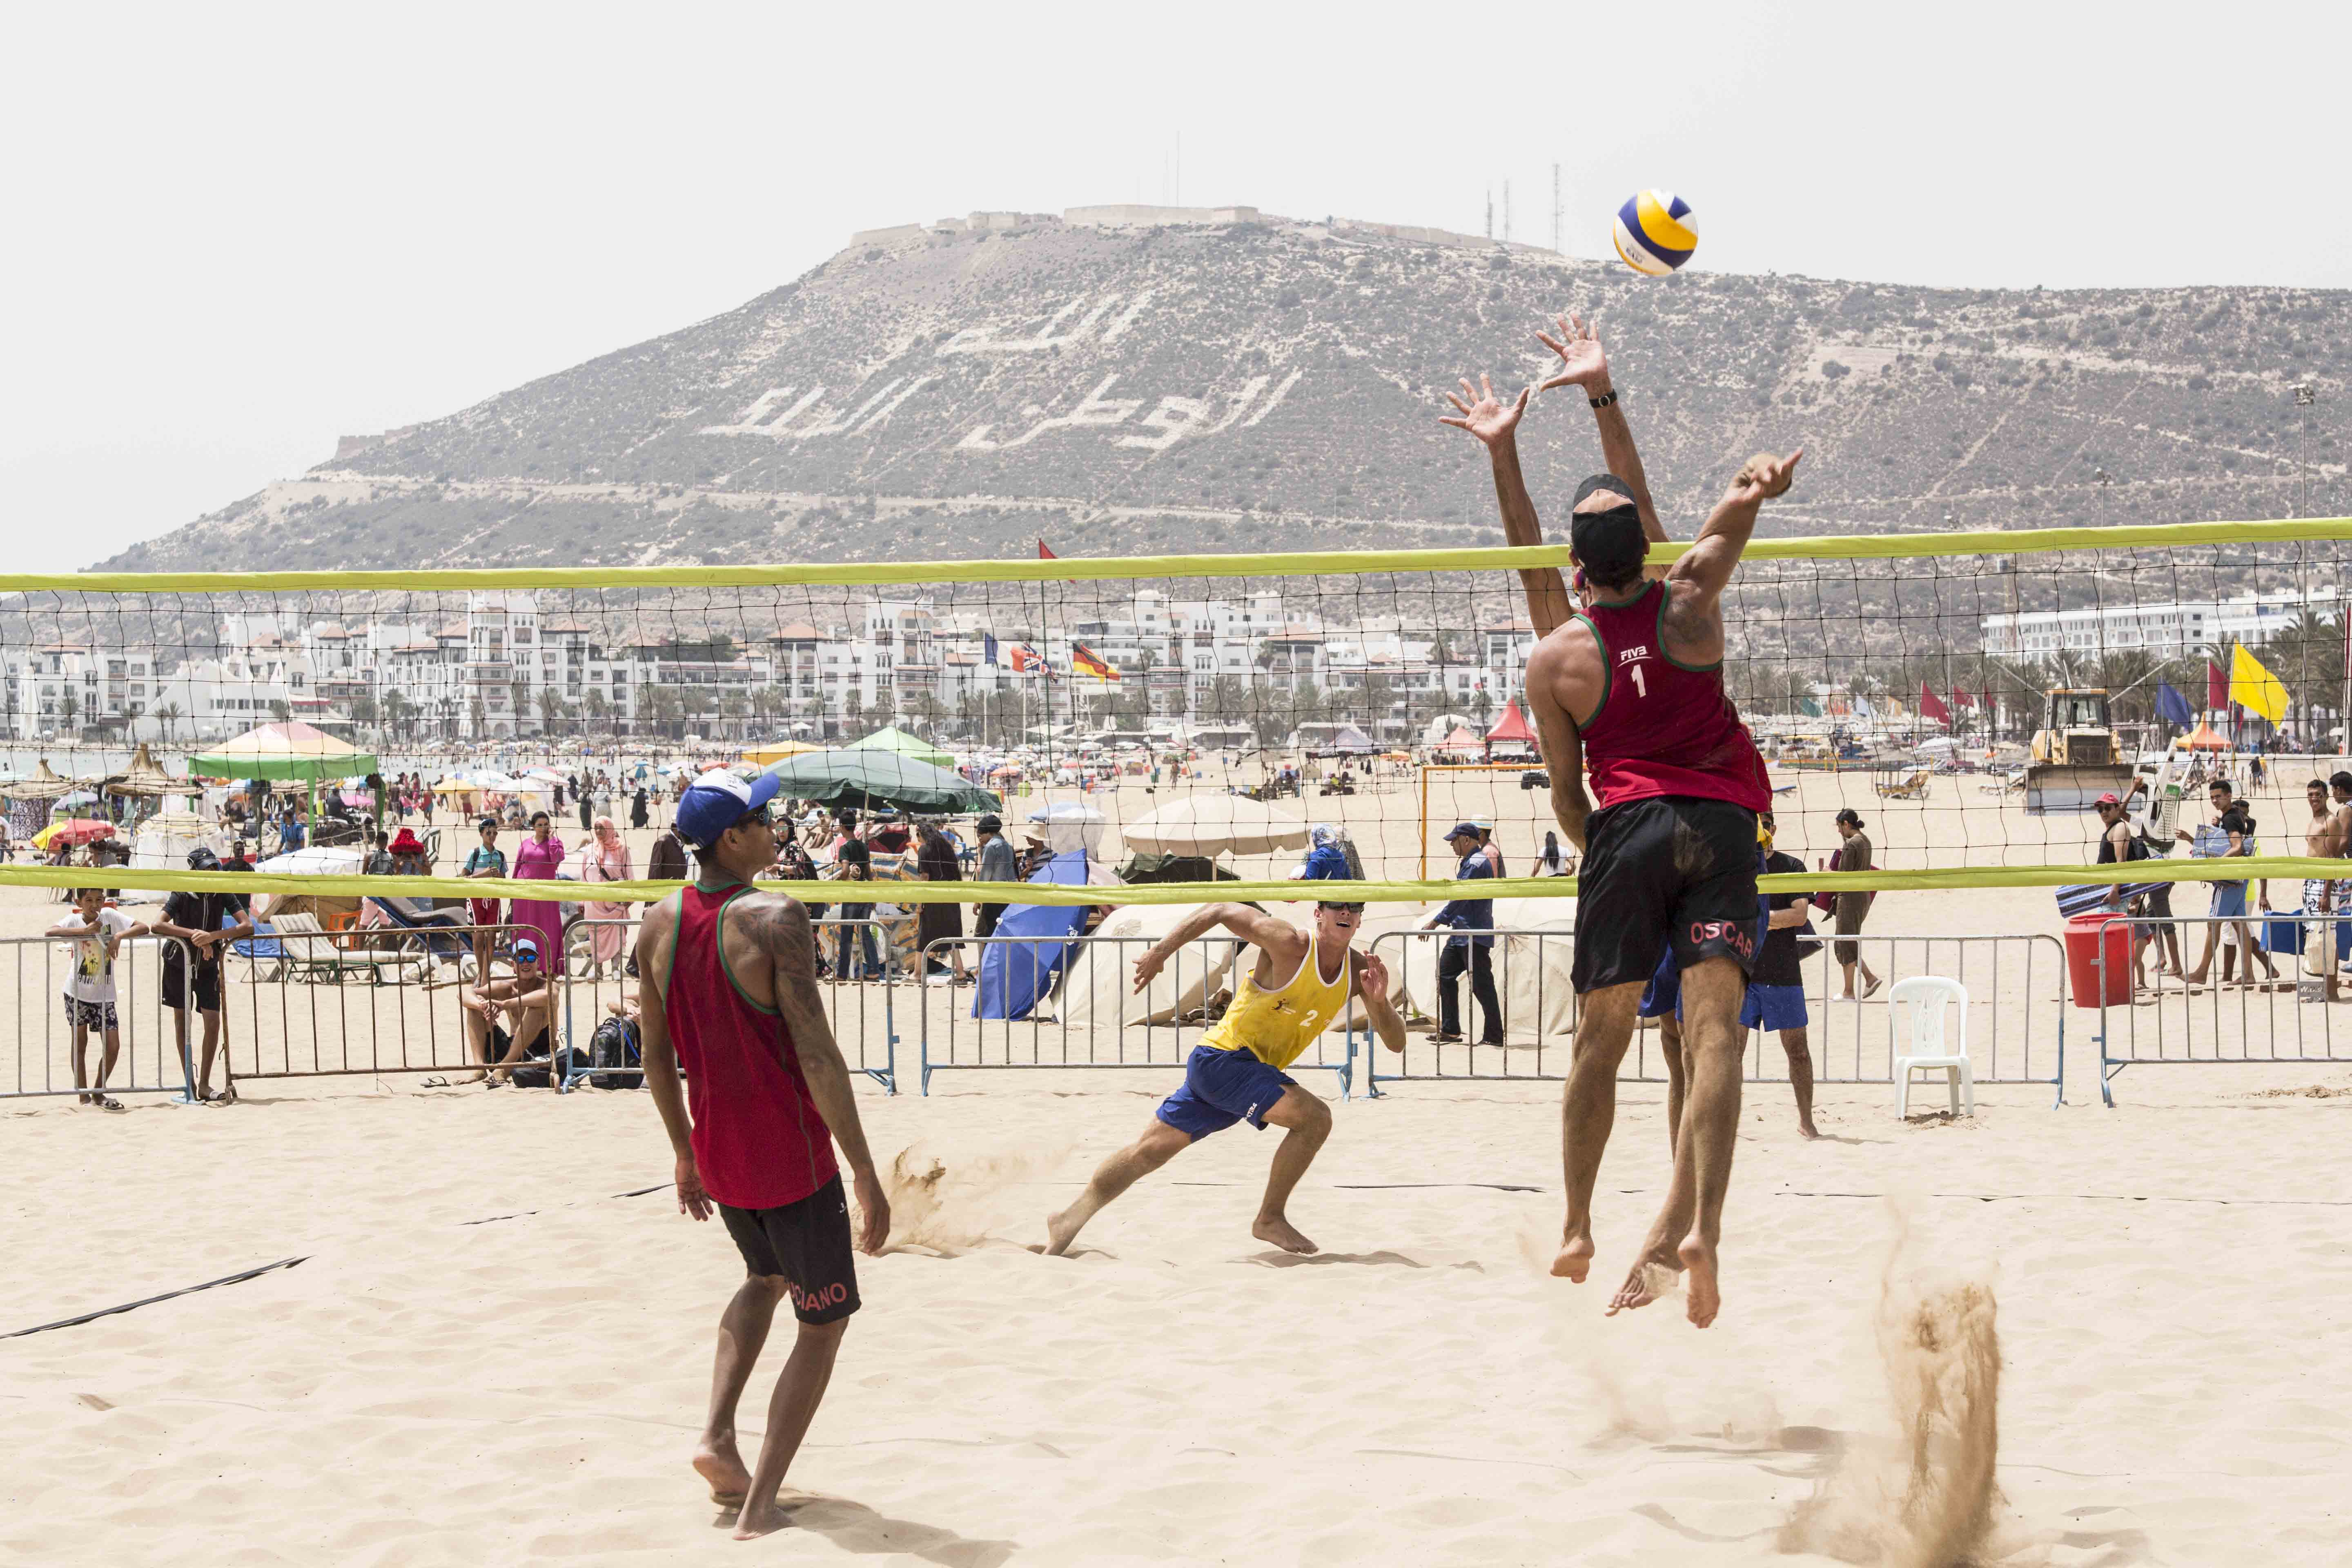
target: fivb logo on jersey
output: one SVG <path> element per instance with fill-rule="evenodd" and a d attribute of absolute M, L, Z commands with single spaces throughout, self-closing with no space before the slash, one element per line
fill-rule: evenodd
<path fill-rule="evenodd" d="M 1619 651 L 1616 660 L 1620 666 L 1630 664 L 1650 656 L 1652 651 L 1646 644 Z"/>

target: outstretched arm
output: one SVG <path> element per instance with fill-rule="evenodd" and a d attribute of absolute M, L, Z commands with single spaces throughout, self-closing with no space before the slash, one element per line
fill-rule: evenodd
<path fill-rule="evenodd" d="M 1250 943 L 1284 958 L 1293 958 L 1305 952 L 1305 939 L 1294 926 L 1247 904 L 1223 902 L 1202 906 L 1182 920 L 1134 962 L 1134 990 L 1139 994 L 1173 954 L 1220 924 Z"/>
<path fill-rule="evenodd" d="M 1770 453 L 1758 453 L 1739 470 L 1690 549 L 1667 572 L 1668 582 L 1689 584 L 1696 594 L 1678 596 L 1677 609 L 1711 610 L 1727 584 L 1750 537 L 1764 500 L 1784 494 L 1792 483 L 1794 470 L 1802 455 L 1801 447 L 1784 458 Z"/>
<path fill-rule="evenodd" d="M 1572 384 L 1581 389 L 1590 402 L 1606 405 L 1593 409 L 1606 471 L 1629 484 L 1647 540 L 1663 543 L 1668 538 L 1654 507 L 1626 416 L 1616 398 L 1605 353 L 1591 324 L 1571 311 L 1556 319 L 1560 334 L 1558 340 L 1539 331 L 1537 338 L 1562 359 L 1561 373 L 1539 384 L 1542 391 Z"/>
<path fill-rule="evenodd" d="M 831 1028 L 816 981 L 813 929 L 805 908 L 796 900 L 784 898 L 761 930 L 772 964 L 775 1005 L 784 1022 L 811 1098 L 850 1167 L 862 1220 L 857 1245 L 868 1254 L 878 1253 L 888 1235 L 890 1211 L 864 1133 L 848 1069 Z"/>
<path fill-rule="evenodd" d="M 1458 416 L 1443 417 L 1440 422 L 1469 431 L 1487 447 L 1507 543 L 1514 547 L 1543 544 L 1539 518 L 1526 486 L 1516 448 L 1516 428 L 1526 408 L 1532 388 L 1522 389 L 1514 402 L 1506 405 L 1496 398 L 1484 374 L 1476 389 L 1462 379 L 1460 395 L 1446 394 Z M 1557 567 L 1524 568 L 1518 573 L 1528 601 L 1531 621 L 1539 637 L 1572 616 L 1575 608 Z"/>

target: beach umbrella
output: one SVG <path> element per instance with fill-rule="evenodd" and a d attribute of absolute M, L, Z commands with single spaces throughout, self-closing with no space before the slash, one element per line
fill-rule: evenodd
<path fill-rule="evenodd" d="M 362 862 L 362 851 L 354 848 L 313 846 L 264 860 L 255 867 L 255 871 L 281 875 L 356 875 Z"/>
<path fill-rule="evenodd" d="M 782 794 L 823 804 L 868 807 L 885 805 L 914 811 L 971 812 L 1002 810 L 1003 801 L 997 795 L 937 765 L 887 750 L 849 748 L 796 755 L 770 765 L 764 772 L 779 778 Z"/>
<path fill-rule="evenodd" d="M 1120 835 L 1129 848 L 1184 855 L 1213 856 L 1222 852 L 1247 855 L 1302 848 L 1308 839 L 1307 823 L 1261 802 L 1238 795 L 1200 795 L 1178 799 L 1123 826 Z"/>
<path fill-rule="evenodd" d="M 32 841 L 36 847 L 47 851 L 60 837 L 70 846 L 79 847 L 93 841 L 111 838 L 116 835 L 112 824 L 84 818 L 68 818 L 52 824 L 33 836 Z"/>
<path fill-rule="evenodd" d="M 914 759 L 941 769 L 952 768 L 955 760 L 950 752 L 891 725 L 851 743 L 845 750 L 880 750 Z"/>
<path fill-rule="evenodd" d="M 54 772 L 46 758 L 41 758 L 34 773 L 10 783 L 4 793 L 11 798 L 25 800 L 56 800 L 74 788 L 72 781 Z"/>

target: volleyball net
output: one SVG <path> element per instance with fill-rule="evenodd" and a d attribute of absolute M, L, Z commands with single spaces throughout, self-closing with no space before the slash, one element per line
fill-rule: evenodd
<path fill-rule="evenodd" d="M 1043 855 L 1085 850 L 1095 888 L 900 882 L 898 901 L 1165 902 L 1297 896 L 1291 874 L 1320 843 L 1350 874 L 1318 890 L 1375 901 L 1445 897 L 1451 828 L 1472 823 L 1500 854 L 1499 896 L 1573 892 L 1546 853 L 1553 808 L 1523 684 L 1537 636 L 1518 574 L 1567 563 L 1564 547 L 934 563 L 0 577 L 0 791 L 14 853 L 0 883 L 636 900 L 667 889 L 640 878 L 677 784 L 711 765 L 782 772 L 780 797 L 938 818 L 968 847 L 983 811 Z M 2303 876 L 2304 785 L 2343 749 L 2350 519 L 1755 540 L 1725 598 L 1727 685 L 1770 763 L 1778 845 L 1805 860 L 1807 890 L 2216 878 L 2200 858 L 2095 869 L 2097 794 L 2131 797 L 2150 838 L 2196 827 L 2213 780 L 2251 799 L 2260 858 L 2228 875 Z M 583 845 L 582 790 L 631 846 L 629 881 L 460 880 L 485 816 L 499 820 L 509 868 L 530 816 L 548 810 L 567 853 Z M 1874 871 L 1823 873 L 1843 812 L 1858 814 L 1877 849 Z M 253 872 L 189 873 L 184 855 L 198 843 L 255 861 Z M 368 875 L 374 822 L 384 851 L 406 830 L 400 878 Z"/>

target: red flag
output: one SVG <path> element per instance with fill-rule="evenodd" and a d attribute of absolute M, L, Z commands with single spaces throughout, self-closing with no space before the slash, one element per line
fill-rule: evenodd
<path fill-rule="evenodd" d="M 1037 552 L 1040 559 L 1057 559 L 1056 553 L 1050 550 L 1040 536 L 1037 540 Z"/>
<path fill-rule="evenodd" d="M 2215 710 L 2225 709 L 2229 702 L 2229 682 L 2226 674 L 2218 667 L 2208 661 L 2208 708 Z"/>
<path fill-rule="evenodd" d="M 1924 679 L 1921 684 L 1919 695 L 1919 707 L 1921 715 L 1948 726 L 1950 722 L 1950 714 L 1943 701 L 1936 696 Z"/>
<path fill-rule="evenodd" d="M 1952 693 L 1954 706 L 1964 708 L 1970 708 L 1976 706 L 1976 700 L 1973 694 L 1961 688 L 1955 687 Z"/>

